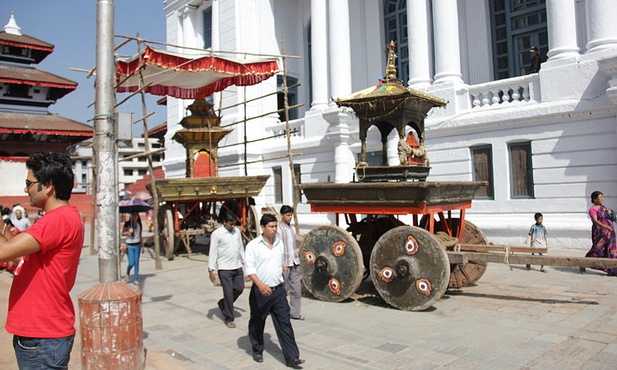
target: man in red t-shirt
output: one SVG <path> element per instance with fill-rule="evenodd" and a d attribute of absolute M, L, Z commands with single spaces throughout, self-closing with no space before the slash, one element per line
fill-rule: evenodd
<path fill-rule="evenodd" d="M 37 223 L 23 232 L 14 236 L 8 231 L 0 235 L 0 263 L 24 258 L 21 267 L 15 276 L 10 291 L 6 330 L 13 335 L 13 344 L 19 369 L 48 368 L 67 369 L 75 335 L 75 311 L 69 293 L 75 282 L 76 274 L 84 237 L 83 225 L 78 210 L 68 204 L 73 186 L 74 178 L 71 159 L 64 154 L 54 153 L 37 153 L 30 156 L 26 163 L 28 170 L 25 189 L 33 206 L 43 209 L 47 213 Z"/>

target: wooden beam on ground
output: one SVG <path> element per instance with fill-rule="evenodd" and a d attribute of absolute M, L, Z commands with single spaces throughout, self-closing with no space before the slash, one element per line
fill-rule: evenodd
<path fill-rule="evenodd" d="M 523 246 L 512 246 L 490 245 L 462 244 L 459 244 L 461 251 L 484 252 L 504 252 L 508 251 L 514 253 L 547 253 L 549 248 L 539 248 Z"/>
<path fill-rule="evenodd" d="M 517 265 L 523 265 L 528 264 L 549 266 L 570 267 L 580 267 L 602 269 L 617 269 L 617 259 L 601 258 L 573 257 L 543 256 L 537 256 L 514 254 L 497 253 L 465 252 L 460 252 L 465 254 L 469 261 L 499 263 Z"/>

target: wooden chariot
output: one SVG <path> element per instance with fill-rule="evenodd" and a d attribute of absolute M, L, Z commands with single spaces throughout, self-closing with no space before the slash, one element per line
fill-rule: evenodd
<path fill-rule="evenodd" d="M 194 101 L 188 108 L 191 112 L 190 116 L 183 118 L 180 124 L 184 127 L 175 133 L 174 139 L 185 146 L 187 154 L 186 171 L 188 177 L 157 180 L 155 185 L 159 201 L 165 203 L 158 210 L 159 237 L 167 258 L 171 260 L 182 243 L 187 252 L 191 254 L 191 242 L 196 236 L 210 233 L 220 226 L 219 221 L 225 213 L 230 212 L 236 216 L 236 220 L 242 231 L 244 241 L 248 242 L 256 236 L 259 230 L 259 222 L 253 199 L 261 191 L 270 176 L 245 176 L 223 177 L 218 176 L 218 145 L 220 140 L 233 130 L 220 127 L 220 118 L 213 111 L 212 104 L 201 98 Z"/>
<path fill-rule="evenodd" d="M 355 169 L 358 182 L 346 183 L 300 184 L 295 187 L 302 190 L 313 212 L 336 213 L 337 224 L 318 227 L 310 231 L 300 244 L 301 266 L 305 287 L 318 299 L 334 302 L 343 301 L 355 293 L 363 279 L 369 275 L 377 291 L 388 304 L 400 309 L 416 311 L 426 309 L 434 305 L 448 289 L 461 289 L 479 280 L 484 273 L 488 262 L 499 263 L 600 268 L 617 268 L 617 259 L 532 256 L 531 252 L 546 252 L 546 249 L 491 245 L 482 231 L 472 223 L 465 219 L 466 210 L 470 208 L 475 195 L 485 182 L 464 181 L 454 182 L 426 182 L 430 166 L 424 147 L 424 119 L 431 108 L 444 106 L 446 101 L 403 86 L 396 76 L 394 48 L 392 43 L 388 49 L 388 66 L 385 79 L 378 85 L 334 101 L 339 105 L 352 108 L 359 120 L 362 160 Z M 380 130 L 384 156 L 381 165 L 371 166 L 366 163 L 365 141 L 369 127 L 374 125 Z M 388 134 L 395 129 L 399 132 L 399 164 L 388 166 L 385 154 Z M 406 141 L 406 128 L 411 128 L 419 138 L 419 143 Z M 340 216 L 344 217 L 347 227 L 339 227 Z M 408 225 L 400 219 L 405 215 L 411 220 Z"/>

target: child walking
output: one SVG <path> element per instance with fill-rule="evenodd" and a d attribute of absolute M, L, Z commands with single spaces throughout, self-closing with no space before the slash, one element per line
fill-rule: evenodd
<path fill-rule="evenodd" d="M 531 226 L 525 241 L 525 244 L 529 244 L 531 247 L 540 248 L 547 248 L 547 232 L 546 228 L 542 225 L 543 219 L 542 213 L 537 212 L 539 213 L 535 213 L 534 218 L 536 222 Z M 540 272 L 546 272 L 543 265 L 540 265 Z M 527 264 L 526 266 L 527 270 L 531 270 L 531 265 Z M 537 253 L 538 255 L 542 256 L 542 253 Z M 533 252 L 532 255 L 537 255 Z"/>

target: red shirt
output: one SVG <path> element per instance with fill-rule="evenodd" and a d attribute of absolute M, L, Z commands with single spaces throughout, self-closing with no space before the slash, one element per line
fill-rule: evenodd
<path fill-rule="evenodd" d="M 39 243 L 41 250 L 28 256 L 19 275 L 15 276 L 11 287 L 6 326 L 7 332 L 16 335 L 35 338 L 60 338 L 74 334 L 75 313 L 73 303 L 69 293 L 74 285 L 84 238 L 84 228 L 79 213 L 74 206 L 61 206 L 47 213 L 47 214 L 31 227 L 24 231 L 34 237 Z"/>

